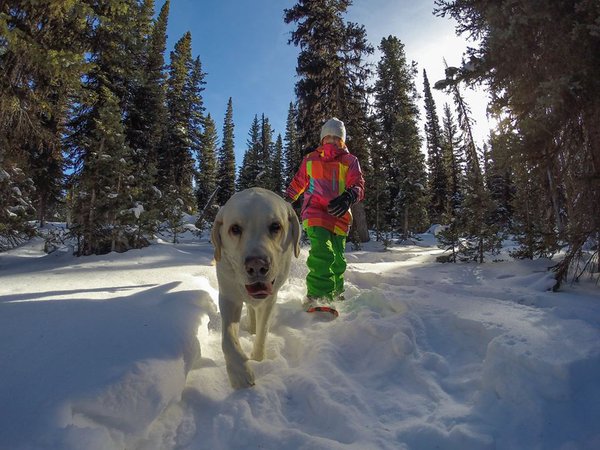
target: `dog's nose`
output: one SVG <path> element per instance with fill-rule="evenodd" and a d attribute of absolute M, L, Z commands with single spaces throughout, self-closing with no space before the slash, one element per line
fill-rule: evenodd
<path fill-rule="evenodd" d="M 267 274 L 269 270 L 270 266 L 269 259 L 264 256 L 260 257 L 247 257 L 245 261 L 245 268 L 248 275 L 252 277 L 263 276 Z"/>

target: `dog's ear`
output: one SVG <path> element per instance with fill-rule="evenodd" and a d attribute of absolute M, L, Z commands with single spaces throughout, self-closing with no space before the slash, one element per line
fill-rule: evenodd
<path fill-rule="evenodd" d="M 292 204 L 287 203 L 288 209 L 289 232 L 291 233 L 291 237 L 292 245 L 294 245 L 294 254 L 296 258 L 299 257 L 300 251 L 300 225 L 296 213 L 291 205 Z"/>
<path fill-rule="evenodd" d="M 211 232 L 211 240 L 214 247 L 214 259 L 218 262 L 221 258 L 221 247 L 222 243 L 220 234 L 220 230 L 223 223 L 222 220 L 222 208 L 220 208 L 214 221 Z"/>

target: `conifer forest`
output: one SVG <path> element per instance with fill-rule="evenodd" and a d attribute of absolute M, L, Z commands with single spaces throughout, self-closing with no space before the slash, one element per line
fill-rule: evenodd
<path fill-rule="evenodd" d="M 508 236 L 520 244 L 515 259 L 560 256 L 554 266 L 556 286 L 577 275 L 582 264 L 598 264 L 600 220 L 600 2 L 593 0 L 542 1 L 538 0 L 436 0 L 433 14 L 456 20 L 458 33 L 473 40 L 461 64 L 446 67 L 445 79 L 429 79 L 426 71 L 407 59 L 401 37 L 390 36 L 371 44 L 364 26 L 346 19 L 352 0 L 300 0 L 281 12 L 281 19 L 289 28 L 289 45 L 298 49 L 295 95 L 289 102 L 285 131 L 276 134 L 268 118 L 259 110 L 254 117 L 235 118 L 235 97 L 222 106 L 222 111 L 206 111 L 202 97 L 209 88 L 200 55 L 192 55 L 192 36 L 188 31 L 168 50 L 166 36 L 170 4 L 148 0 L 6 1 L 0 2 L 0 252 L 14 247 L 35 235 L 46 222 L 66 222 L 78 256 L 146 247 L 161 228 L 168 228 L 176 238 L 186 215 L 196 215 L 198 229 L 208 231 L 217 210 L 234 192 L 257 185 L 282 194 L 304 155 L 318 143 L 321 124 L 333 115 L 344 120 L 348 133 L 347 145 L 358 158 L 366 179 L 366 200 L 353 207 L 354 224 L 350 238 L 357 245 L 368 240 L 410 240 L 436 223 L 444 226 L 438 242 L 447 249 L 444 262 L 485 262 Z M 472 136 L 473 117 L 463 93 L 477 85 L 490 94 L 488 112 L 497 125 L 481 147 Z M 234 135 L 248 134 L 243 160 L 235 161 Z M 432 91 L 443 90 L 451 101 L 436 106 Z M 376 63 L 368 62 L 377 49 L 380 56 Z M 245 131 L 233 119 L 251 127 Z"/>

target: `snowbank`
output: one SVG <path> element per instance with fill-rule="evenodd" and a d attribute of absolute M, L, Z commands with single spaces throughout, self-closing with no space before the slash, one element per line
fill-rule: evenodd
<path fill-rule="evenodd" d="M 21 248 L 21 262 L 13 253 L 8 277 L 3 276 L 0 301 L 0 346 L 2 350 L 0 404 L 12 406 L 0 409 L 0 448 L 28 448 L 85 449 L 130 447 L 168 405 L 179 400 L 185 385 L 186 376 L 200 356 L 197 332 L 202 317 L 215 317 L 215 307 L 208 293 L 196 290 L 181 290 L 178 282 L 159 284 L 112 283 L 111 271 L 106 272 L 98 266 L 109 268 L 115 255 L 78 260 L 69 255 L 34 258 L 35 250 Z M 108 286 L 100 288 L 95 281 L 100 278 Z"/>

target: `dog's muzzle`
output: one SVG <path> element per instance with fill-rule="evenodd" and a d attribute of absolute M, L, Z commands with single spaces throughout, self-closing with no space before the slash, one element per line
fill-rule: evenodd
<path fill-rule="evenodd" d="M 267 297 L 273 293 L 273 288 L 274 280 L 266 283 L 262 282 L 257 282 L 250 284 L 246 284 L 245 287 L 248 294 L 252 297 L 256 299 L 263 299 Z"/>
<path fill-rule="evenodd" d="M 245 285 L 247 293 L 252 297 L 256 299 L 264 299 L 273 293 L 274 280 L 270 281 L 266 281 L 270 268 L 270 259 L 265 256 L 258 257 L 247 257 L 244 264 L 248 280 L 257 280 Z"/>

